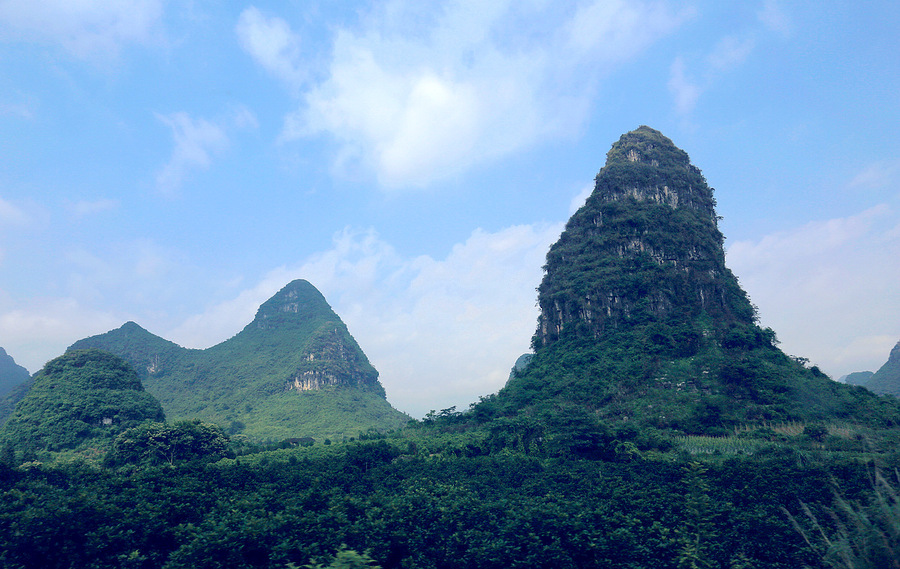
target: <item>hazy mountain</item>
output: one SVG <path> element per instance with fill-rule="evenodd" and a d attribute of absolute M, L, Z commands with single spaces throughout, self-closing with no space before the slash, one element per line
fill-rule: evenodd
<path fill-rule="evenodd" d="M 840 381 L 849 385 L 853 385 L 866 386 L 874 374 L 874 372 L 868 371 L 852 372 L 838 379 Z"/>
<path fill-rule="evenodd" d="M 642 127 L 621 137 L 610 150 L 586 204 L 571 217 L 558 241 L 550 247 L 538 296 L 540 315 L 533 341 L 534 357 L 525 369 L 515 374 L 498 397 L 507 407 L 545 405 L 547 401 L 566 401 L 612 421 L 637 423 L 692 432 L 718 433 L 733 425 L 754 422 L 840 418 L 876 422 L 891 421 L 898 410 L 895 403 L 878 400 L 862 390 L 831 381 L 815 367 L 808 369 L 778 349 L 774 331 L 757 327 L 754 307 L 725 263 L 722 233 L 718 230 L 713 191 L 686 153 L 655 129 Z"/>
<path fill-rule="evenodd" d="M 0 432 L 0 442 L 22 452 L 42 450 L 57 451 L 74 448 L 88 439 L 99 436 L 111 439 L 113 435 L 146 420 L 164 421 L 163 411 L 158 401 L 143 389 L 138 375 L 128 362 L 118 356 L 98 350 L 75 350 L 48 362 L 34 377 L 30 387 Z"/>
<path fill-rule="evenodd" d="M 6 397 L 12 389 L 22 384 L 30 378 L 30 374 L 26 368 L 17 364 L 11 356 L 2 348 L 0 348 L 0 398 Z"/>
<path fill-rule="evenodd" d="M 900 342 L 898 342 L 891 351 L 887 362 L 873 374 L 865 385 L 869 389 L 878 394 L 887 394 L 900 397 Z"/>
<path fill-rule="evenodd" d="M 232 434 L 243 433 L 255 438 L 328 437 L 355 436 L 359 430 L 393 428 L 406 422 L 410 417 L 392 408 L 387 401 L 376 371 L 338 316 L 316 288 L 305 280 L 297 280 L 290 283 L 260 307 L 253 321 L 232 338 L 205 350 L 186 349 L 152 334 L 131 321 L 113 331 L 78 341 L 69 349 L 100 348 L 124 357 L 138 369 L 147 390 L 160 400 L 170 420 L 198 418 L 220 424 Z"/>

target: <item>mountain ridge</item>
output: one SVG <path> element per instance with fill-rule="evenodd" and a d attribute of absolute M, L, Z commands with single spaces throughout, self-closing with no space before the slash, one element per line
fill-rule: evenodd
<path fill-rule="evenodd" d="M 245 434 L 254 438 L 287 438 L 303 436 L 333 437 L 371 428 L 383 430 L 404 424 L 409 417 L 389 406 L 376 371 L 340 319 L 317 289 L 305 280 L 297 279 L 284 287 L 260 306 L 254 319 L 230 339 L 202 350 L 184 348 L 153 334 L 130 321 L 114 331 L 76 341 L 69 349 L 98 348 L 108 350 L 130 361 L 139 371 L 146 389 L 160 400 L 170 420 L 198 418 L 219 423 L 231 434 Z"/>

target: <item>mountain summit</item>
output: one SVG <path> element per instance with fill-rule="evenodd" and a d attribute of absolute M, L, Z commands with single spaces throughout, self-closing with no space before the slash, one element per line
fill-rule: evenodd
<path fill-rule="evenodd" d="M 607 154 L 607 163 L 597 176 L 594 191 L 568 222 L 564 231 L 548 253 L 544 277 L 539 289 L 540 320 L 534 347 L 545 347 L 566 336 L 600 338 L 607 332 L 651 321 L 688 321 L 705 314 L 718 333 L 731 324 L 752 324 L 754 309 L 731 272 L 726 268 L 722 234 L 718 231 L 713 192 L 698 169 L 691 164 L 687 154 L 656 130 L 643 126 L 621 137 Z M 682 351 L 693 349 L 697 338 L 678 338 Z"/>
<path fill-rule="evenodd" d="M 754 307 L 725 263 L 724 238 L 718 228 L 713 191 L 686 154 L 657 130 L 644 126 L 621 136 L 608 153 L 606 163 L 596 177 L 594 191 L 567 224 L 558 241 L 549 250 L 538 294 L 540 313 L 532 344 L 535 354 L 528 366 L 514 374 L 497 398 L 508 410 L 564 402 L 592 411 L 600 418 L 696 433 L 721 434 L 735 425 L 764 421 L 817 420 L 838 417 L 863 421 L 891 421 L 896 409 L 877 411 L 886 405 L 860 389 L 836 384 L 814 367 L 807 369 L 799 358 L 790 358 L 777 348 L 774 331 L 757 327 Z"/>
<path fill-rule="evenodd" d="M 279 439 L 309 436 L 334 437 L 355 435 L 359 430 L 392 428 L 404 423 L 409 417 L 390 407 L 378 378 L 378 374 L 344 324 L 317 289 L 306 280 L 294 280 L 260 306 L 254 319 L 232 338 L 204 350 L 187 349 L 154 335 L 132 322 L 112 331 L 78 341 L 68 349 L 100 348 L 121 356 L 131 362 L 138 371 L 148 392 L 159 398 L 169 420 L 197 418 L 218 423 L 232 434 L 241 433 L 259 439 Z"/>

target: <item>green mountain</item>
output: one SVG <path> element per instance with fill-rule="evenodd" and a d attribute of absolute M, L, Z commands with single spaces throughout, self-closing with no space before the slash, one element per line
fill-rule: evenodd
<path fill-rule="evenodd" d="M 538 297 L 540 315 L 533 341 L 534 359 L 499 392 L 498 400 L 510 410 L 565 402 L 576 405 L 605 420 L 715 435 L 740 424 L 794 420 L 819 421 L 839 419 L 884 424 L 900 419 L 896 402 L 880 400 L 860 389 L 833 382 L 815 367 L 808 369 L 778 349 L 774 331 L 757 326 L 755 310 L 733 273 L 726 267 L 722 233 L 718 230 L 713 191 L 685 152 L 656 130 L 643 126 L 622 136 L 612 147 L 584 206 L 571 217 L 558 241 L 549 250 Z"/>
<path fill-rule="evenodd" d="M 74 350 L 49 362 L 34 377 L 30 388 L 0 432 L 0 444 L 24 453 L 43 450 L 58 451 L 74 448 L 89 439 L 100 437 L 110 439 L 115 435 L 146 420 L 161 421 L 165 419 L 159 401 L 145 391 L 135 370 L 123 358 L 98 350 Z"/>
<path fill-rule="evenodd" d="M 900 342 L 898 342 L 891 351 L 887 362 L 873 374 L 865 384 L 865 387 L 878 394 L 886 394 L 900 397 Z"/>
<path fill-rule="evenodd" d="M 409 417 L 391 407 L 378 380 L 378 374 L 338 316 L 316 288 L 305 280 L 295 280 L 261 305 L 253 321 L 234 337 L 205 350 L 186 349 L 152 334 L 131 321 L 113 331 L 78 341 L 69 349 L 96 348 L 107 350 L 129 360 L 141 375 L 146 389 L 160 400 L 170 420 L 198 418 L 219 424 L 231 434 L 242 433 L 256 439 L 283 439 L 309 436 L 327 438 L 354 436 L 361 430 L 394 428 L 405 423 Z"/>
<path fill-rule="evenodd" d="M 874 374 L 874 372 L 868 371 L 862 371 L 858 372 L 853 372 L 840 378 L 841 382 L 851 385 L 867 386 L 868 382 Z"/>

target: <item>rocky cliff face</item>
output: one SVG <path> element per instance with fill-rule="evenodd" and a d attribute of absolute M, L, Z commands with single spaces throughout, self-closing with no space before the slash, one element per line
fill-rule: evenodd
<path fill-rule="evenodd" d="M 535 347 L 546 346 L 569 334 L 599 338 L 606 331 L 648 319 L 691 318 L 707 312 L 720 324 L 735 321 L 751 323 L 754 310 L 731 272 L 726 268 L 722 234 L 718 231 L 713 192 L 698 169 L 691 164 L 687 154 L 659 132 L 645 126 L 622 136 L 607 154 L 607 162 L 595 179 L 595 189 L 583 207 L 570 219 L 558 242 L 551 247 L 539 291 L 540 319 L 534 342 Z"/>

